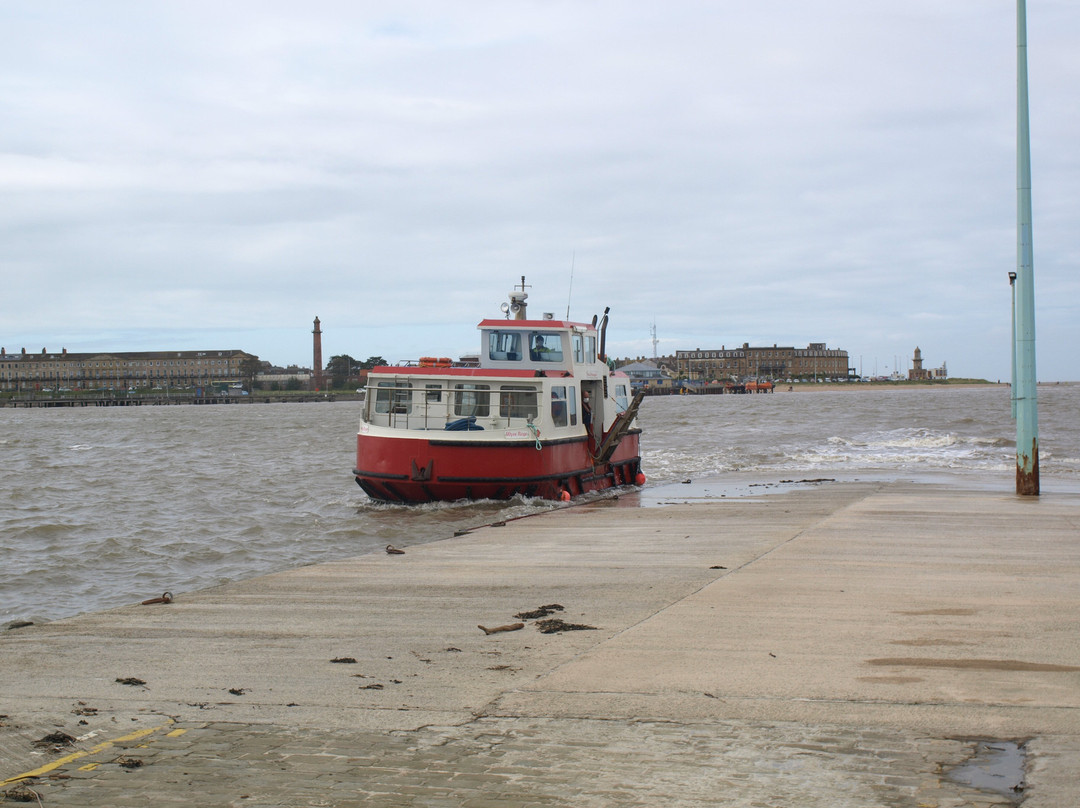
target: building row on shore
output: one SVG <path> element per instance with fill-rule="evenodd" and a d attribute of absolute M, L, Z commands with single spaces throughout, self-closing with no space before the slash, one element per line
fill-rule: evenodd
<path fill-rule="evenodd" d="M 250 372 L 245 362 L 259 358 L 240 350 L 119 352 L 72 353 L 63 348 L 59 353 L 49 353 L 44 348 L 40 354 L 21 352 L 12 354 L 0 347 L 0 390 L 26 391 L 52 389 L 104 389 L 209 387 L 241 383 Z"/>
<path fill-rule="evenodd" d="M 828 348 L 825 343 L 812 343 L 805 349 L 777 346 L 753 347 L 745 343 L 739 348 L 702 349 L 678 351 L 675 355 L 621 364 L 619 368 L 630 376 L 634 388 L 655 392 L 688 391 L 699 392 L 706 388 L 711 392 L 762 392 L 761 385 L 771 382 L 872 380 L 859 376 L 856 368 L 849 366 L 847 350 Z M 916 381 L 942 381 L 949 378 L 945 362 L 938 368 L 924 368 L 921 349 L 916 347 L 906 379 Z M 896 370 L 889 379 L 897 381 L 905 378 Z"/>
<path fill-rule="evenodd" d="M 793 379 L 824 379 L 839 380 L 856 376 L 856 368 L 850 367 L 847 350 L 828 348 L 825 343 L 810 343 L 806 349 L 773 345 L 769 347 L 754 347 L 745 342 L 741 347 L 729 349 L 722 345 L 720 349 L 701 349 L 677 351 L 675 357 L 675 373 L 680 378 L 700 382 L 727 380 L 760 379 L 784 380 Z"/>
<path fill-rule="evenodd" d="M 0 391 L 73 390 L 151 388 L 206 388 L 237 384 L 260 387 L 293 385 L 305 388 L 322 389 L 322 374 L 299 368 L 270 368 L 268 363 L 259 363 L 257 356 L 240 350 L 69 353 L 65 348 L 58 353 L 28 353 L 25 349 L 13 354 L 0 347 Z M 637 388 L 671 386 L 677 379 L 698 385 L 735 384 L 760 380 L 844 380 L 856 378 L 856 368 L 850 367 L 847 350 L 828 348 L 825 343 L 810 343 L 807 348 L 781 347 L 754 347 L 746 343 L 737 348 L 680 350 L 673 356 L 623 366 Z M 916 347 L 910 379 L 947 379 L 944 363 L 940 369 L 923 369 L 920 349 Z"/>

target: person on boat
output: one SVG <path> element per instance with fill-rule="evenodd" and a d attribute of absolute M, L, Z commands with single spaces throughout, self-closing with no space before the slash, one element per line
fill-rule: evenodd
<path fill-rule="evenodd" d="M 543 335 L 537 334 L 535 336 L 531 354 L 532 354 L 531 358 L 535 361 L 541 359 L 540 353 L 541 354 L 551 353 L 551 349 L 546 346 Z"/>
<path fill-rule="evenodd" d="M 588 429 L 591 429 L 592 415 L 589 393 L 585 392 L 584 391 L 582 399 L 582 418 L 584 426 Z"/>

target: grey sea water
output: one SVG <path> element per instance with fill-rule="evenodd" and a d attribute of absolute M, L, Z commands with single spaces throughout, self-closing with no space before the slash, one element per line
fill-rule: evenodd
<path fill-rule="evenodd" d="M 370 502 L 351 479 L 359 403 L 329 403 L 64 409 L 0 409 L 0 625 L 15 620 L 43 621 L 155 597 L 167 590 L 177 594 L 287 568 L 450 537 L 458 530 L 557 507 L 554 503 L 524 500 L 403 507 Z M 650 480 L 642 493 L 622 494 L 620 504 L 645 506 L 668 500 L 688 480 L 709 484 L 705 496 L 734 496 L 763 491 L 783 480 L 877 478 L 961 478 L 1012 492 L 1015 436 L 1007 387 L 851 389 L 830 389 L 768 395 L 654 397 L 641 408 L 643 470 Z M 1041 469 L 1044 492 L 1080 486 L 1080 385 L 1064 384 L 1039 388 Z"/>

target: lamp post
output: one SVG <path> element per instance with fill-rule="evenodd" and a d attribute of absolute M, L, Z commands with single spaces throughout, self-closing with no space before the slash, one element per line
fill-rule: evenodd
<path fill-rule="evenodd" d="M 1018 262 L 1015 292 L 1016 335 L 1014 345 L 1017 376 L 1015 390 L 1017 435 L 1016 448 L 1016 494 L 1039 496 L 1037 390 L 1035 360 L 1035 322 L 1034 299 L 1030 152 L 1028 101 L 1026 14 L 1026 0 L 1017 0 L 1017 222 Z"/>

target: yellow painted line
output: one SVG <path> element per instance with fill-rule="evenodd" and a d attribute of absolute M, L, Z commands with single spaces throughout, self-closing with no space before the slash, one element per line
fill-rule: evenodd
<path fill-rule="evenodd" d="M 189 730 L 183 728 L 179 728 L 172 731 L 166 734 L 166 737 L 178 737 L 183 734 Z"/>
<path fill-rule="evenodd" d="M 83 750 L 69 754 L 34 770 L 0 781 L 0 787 L 23 779 L 41 776 L 71 762 L 108 749 L 116 744 L 139 739 L 157 732 L 174 723 L 171 719 L 165 724 L 146 729 L 140 730 L 125 736 L 101 743 L 87 750 Z M 80 768 L 84 770 L 91 770 L 99 764 L 91 764 Z"/>

